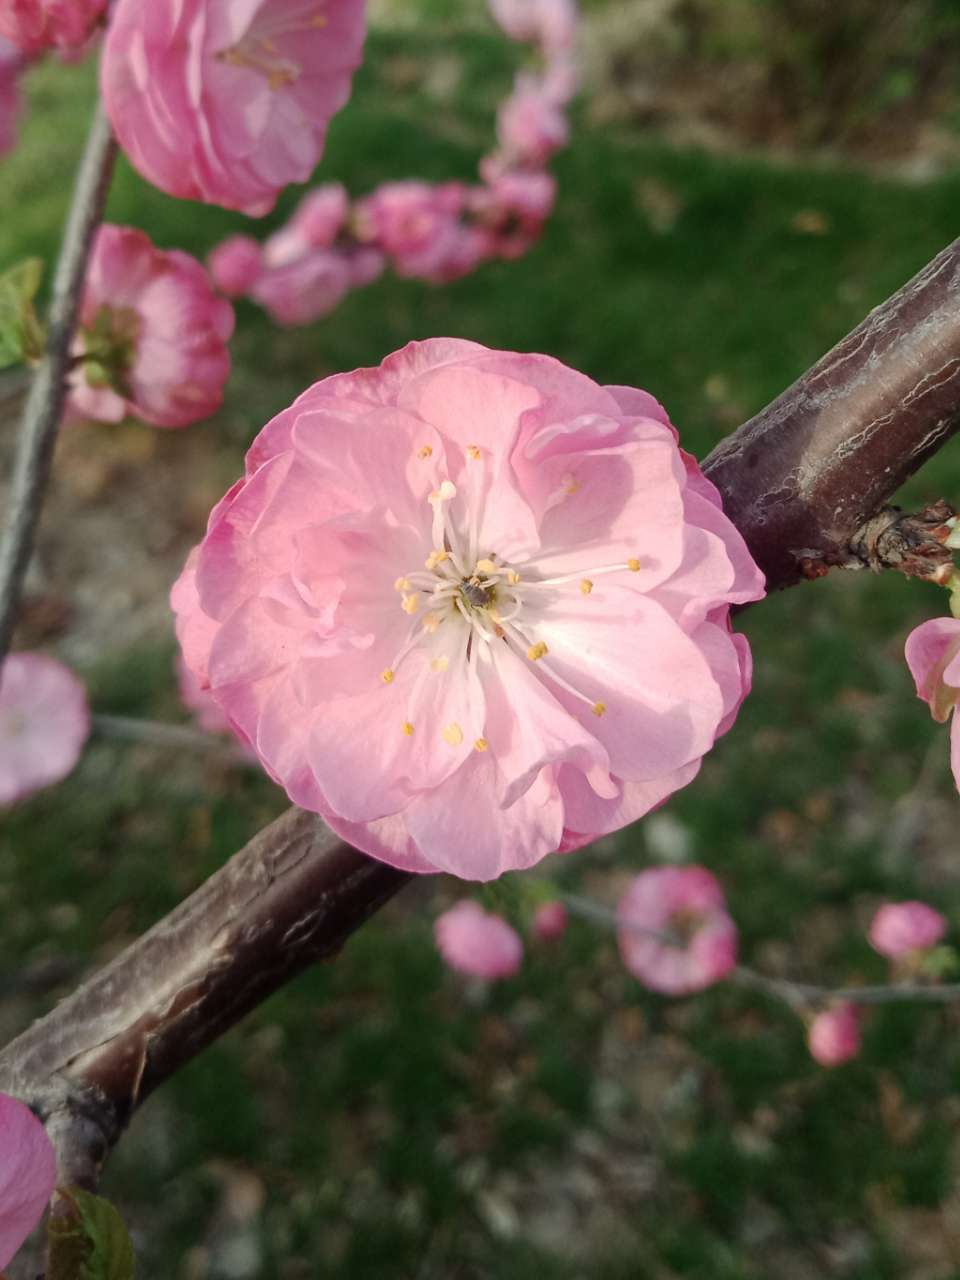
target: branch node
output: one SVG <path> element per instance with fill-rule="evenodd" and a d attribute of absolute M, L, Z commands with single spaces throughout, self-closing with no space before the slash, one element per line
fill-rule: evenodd
<path fill-rule="evenodd" d="M 850 550 L 862 566 L 876 572 L 886 569 L 894 569 L 908 576 L 942 584 L 954 570 L 953 553 L 944 544 L 950 530 L 947 523 L 956 513 L 948 503 L 941 499 L 918 512 L 904 512 L 898 507 L 886 506 L 863 523 L 851 539 Z"/>

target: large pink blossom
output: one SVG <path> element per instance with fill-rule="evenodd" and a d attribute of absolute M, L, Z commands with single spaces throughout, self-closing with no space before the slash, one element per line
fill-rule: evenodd
<path fill-rule="evenodd" d="M 267 425 L 248 452 L 245 474 L 211 513 L 206 536 L 172 594 L 185 659 L 296 803 L 321 813 L 348 841 L 399 867 L 485 880 L 621 827 L 654 807 L 693 778 L 706 751 L 731 724 L 751 681 L 749 645 L 728 627 L 729 605 L 761 597 L 762 577 L 697 464 L 679 450 L 664 411 L 651 395 L 630 388 L 602 387 L 550 357 L 499 352 L 456 339 L 412 343 L 376 368 L 323 379 Z"/>
<path fill-rule="evenodd" d="M 7 41 L 0 36 L 0 155 L 9 150 L 15 145 L 17 134 L 17 122 L 20 111 L 20 97 L 18 79 L 22 66 L 22 57 L 19 51 Z"/>
<path fill-rule="evenodd" d="M 102 88 L 107 110 L 120 143 L 141 175 L 171 195 L 214 203 L 258 216 L 269 211 L 282 187 L 308 180 L 322 153 L 328 122 L 349 97 L 352 71 L 359 65 L 365 32 L 365 0 L 128 0 L 117 0 L 102 59 Z"/>
<path fill-rule="evenodd" d="M 9 655 L 0 669 L 0 806 L 10 805 L 67 776 L 77 763 L 90 729 L 90 719 L 85 690 L 81 682 L 61 663 L 41 654 L 23 652 Z"/>
<path fill-rule="evenodd" d="M 452 968 L 467 975 L 493 980 L 511 976 L 519 970 L 523 956 L 523 944 L 517 932 L 500 916 L 486 912 L 476 903 L 470 900 L 462 900 L 435 920 L 434 932 L 436 943 L 446 963 Z"/>
<path fill-rule="evenodd" d="M 916 901 L 883 904 L 874 915 L 869 928 L 869 942 L 879 953 L 893 959 L 897 959 L 916 951 L 926 950 L 937 945 L 947 930 L 947 921 L 943 915 L 925 903 Z"/>
<path fill-rule="evenodd" d="M 949 617 L 939 617 L 926 622 L 913 630 L 906 641 L 905 658 L 915 682 L 918 696 L 927 702 L 934 719 L 942 723 L 955 711 L 960 693 L 960 619 Z M 960 720 L 954 713 L 950 731 L 952 772 L 958 787 L 960 787 Z"/>
<path fill-rule="evenodd" d="M 43 1125 L 21 1101 L 0 1092 L 0 1268 L 6 1267 L 42 1217 L 55 1188 L 57 1173 L 54 1150 Z"/>
<path fill-rule="evenodd" d="M 52 48 L 68 51 L 73 51 L 85 43 L 106 10 L 107 0 L 0 0 L 0 33 L 25 53 L 35 55 Z"/>
<path fill-rule="evenodd" d="M 683 995 L 702 989 L 724 978 L 736 964 L 738 930 L 726 910 L 724 892 L 715 877 L 702 866 L 651 868 L 636 876 L 618 904 L 618 940 L 625 967 L 648 988 L 669 995 Z"/>
<path fill-rule="evenodd" d="M 198 261 L 184 252 L 159 250 L 141 230 L 105 224 L 98 233 L 84 292 L 76 353 L 82 359 L 71 381 L 70 410 L 73 416 L 115 423 L 129 414 L 160 427 L 180 427 L 209 416 L 219 407 L 231 364 L 227 345 L 234 326 L 232 305 L 216 294 L 206 271 Z"/>
<path fill-rule="evenodd" d="M 832 1067 L 840 1065 L 858 1055 L 861 1048 L 860 1011 L 849 1002 L 841 1002 L 821 1012 L 814 1017 L 808 1029 L 807 1042 L 812 1057 L 823 1066 Z"/>

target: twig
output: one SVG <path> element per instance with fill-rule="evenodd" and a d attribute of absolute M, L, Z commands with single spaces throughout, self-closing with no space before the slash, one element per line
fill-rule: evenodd
<path fill-rule="evenodd" d="M 0 544 L 0 665 L 9 650 L 19 598 L 48 481 L 55 443 L 67 393 L 66 380 L 91 246 L 104 209 L 117 149 L 101 106 L 95 112 L 76 183 L 54 279 L 49 315 L 46 353 L 33 378 L 24 409 L 9 496 L 3 540 Z"/>

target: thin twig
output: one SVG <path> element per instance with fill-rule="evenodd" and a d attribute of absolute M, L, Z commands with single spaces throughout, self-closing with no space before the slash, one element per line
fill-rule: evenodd
<path fill-rule="evenodd" d="M 48 482 L 54 448 L 66 398 L 71 351 L 93 237 L 102 218 L 117 148 L 101 106 L 97 105 L 76 183 L 57 265 L 49 314 L 46 354 L 37 369 L 24 407 L 0 553 L 0 664 L 9 650 L 19 599 Z"/>
<path fill-rule="evenodd" d="M 833 988 L 765 975 L 747 966 L 739 965 L 725 979 L 741 986 L 764 991 L 782 1000 L 796 1011 L 841 1001 L 847 1001 L 862 1005 L 872 1005 L 913 1001 L 944 1003 L 960 1000 L 960 984 L 927 985 L 906 983 L 893 985 L 858 986 Z M 651 929 L 619 918 L 616 911 L 597 901 L 573 894 L 558 894 L 559 899 L 574 914 L 614 930 L 651 938 L 667 946 L 683 947 L 682 941 L 665 931 Z"/>

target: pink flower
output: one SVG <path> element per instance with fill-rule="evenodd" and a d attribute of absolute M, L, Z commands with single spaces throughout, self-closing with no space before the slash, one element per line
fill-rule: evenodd
<path fill-rule="evenodd" d="M 839 1065 L 857 1056 L 861 1048 L 861 1039 L 858 1008 L 848 1002 L 841 1002 L 816 1015 L 809 1026 L 807 1040 L 810 1053 L 817 1062 L 824 1066 L 831 1067 Z"/>
<path fill-rule="evenodd" d="M 25 53 L 35 55 L 54 47 L 62 50 L 71 51 L 84 44 L 105 12 L 107 0 L 0 0 L 0 33 Z"/>
<path fill-rule="evenodd" d="M 17 122 L 20 111 L 20 100 L 18 77 L 22 67 L 22 58 L 19 51 L 0 36 L 0 155 L 13 148 L 16 142 L 17 132 Z"/>
<path fill-rule="evenodd" d="M 533 77 L 520 75 L 513 93 L 502 105 L 498 114 L 498 137 L 508 158 L 522 166 L 536 167 L 545 164 L 553 154 L 567 143 L 570 134 L 564 115 Z"/>
<path fill-rule="evenodd" d="M 211 251 L 207 263 L 210 275 L 216 287 L 228 297 L 238 297 L 247 293 L 259 275 L 262 263 L 262 253 L 259 243 L 248 235 L 236 234 L 224 240 Z"/>
<path fill-rule="evenodd" d="M 40 789 L 62 780 L 76 765 L 90 730 L 90 719 L 85 690 L 80 681 L 62 664 L 44 655 L 23 652 L 9 655 L 0 670 L 0 806 L 11 805 Z"/>
<path fill-rule="evenodd" d="M 470 976 L 491 980 L 509 977 L 519 971 L 523 956 L 523 944 L 515 930 L 501 917 L 484 911 L 472 900 L 462 900 L 435 920 L 434 931 L 436 943 L 445 961 L 452 969 Z"/>
<path fill-rule="evenodd" d="M 57 1173 L 54 1150 L 43 1125 L 23 1103 L 0 1092 L 0 1224 L 0 1268 L 6 1267 L 42 1217 L 55 1188 Z"/>
<path fill-rule="evenodd" d="M 352 71 L 360 64 L 365 30 L 364 0 L 177 0 L 117 0 L 102 59 L 102 88 L 106 107 L 118 139 L 139 173 L 168 194 L 218 204 L 254 215 L 267 213 L 286 184 L 308 181 L 322 153 L 328 122 L 349 98 Z"/>
<path fill-rule="evenodd" d="M 541 942 L 551 941 L 559 937 L 565 932 L 568 920 L 566 907 L 559 900 L 541 904 L 536 910 L 533 922 L 533 934 Z"/>
<path fill-rule="evenodd" d="M 307 324 L 332 312 L 340 303 L 353 283 L 349 260 L 344 256 L 334 251 L 316 250 L 285 265 L 264 270 L 253 285 L 250 296 L 268 311 L 278 324 L 290 326 Z"/>
<path fill-rule="evenodd" d="M 321 185 L 309 192 L 301 201 L 291 219 L 291 223 L 301 235 L 305 244 L 311 248 L 330 248 L 343 228 L 349 212 L 349 199 L 345 188 L 339 183 Z"/>
<path fill-rule="evenodd" d="M 502 168 L 499 158 L 490 157 L 481 167 L 489 185 L 474 194 L 471 207 L 489 233 L 492 252 L 503 258 L 514 259 L 526 253 L 539 237 L 556 197 L 556 182 L 549 173 L 542 171 L 511 171 Z"/>
<path fill-rule="evenodd" d="M 456 339 L 412 343 L 378 367 L 321 380 L 266 426 L 249 451 L 245 475 L 212 511 L 206 535 L 172 596 L 185 659 L 296 803 L 320 813 L 348 840 L 385 861 L 416 871 L 448 870 L 467 879 L 489 879 L 632 822 L 696 775 L 702 756 L 732 722 L 750 683 L 749 647 L 728 628 L 729 605 L 761 596 L 763 579 L 696 463 L 681 452 L 662 408 L 644 391 L 598 385 L 549 357 L 499 352 Z"/>
<path fill-rule="evenodd" d="M 458 266 L 464 253 L 465 236 L 460 217 L 465 207 L 466 188 L 456 182 L 434 185 L 419 181 L 388 182 L 356 204 L 356 218 L 360 239 L 375 244 L 385 253 L 399 276 L 436 280 L 450 279 L 451 264 L 458 264 L 454 274 L 465 274 Z"/>
<path fill-rule="evenodd" d="M 686 995 L 722 980 L 736 964 L 738 930 L 725 908 L 725 899 L 719 881 L 702 866 L 649 868 L 634 879 L 618 905 L 619 944 L 624 966 L 648 988 L 669 995 Z"/>
<path fill-rule="evenodd" d="M 129 414 L 159 427 L 180 427 L 209 416 L 219 407 L 231 364 L 227 344 L 233 330 L 234 314 L 231 305 L 215 293 L 208 274 L 197 260 L 181 251 L 159 251 L 141 230 L 105 224 L 98 233 L 84 292 L 76 354 L 87 359 L 73 375 L 70 397 L 71 416 L 116 423 Z"/>
<path fill-rule="evenodd" d="M 569 48 L 574 41 L 577 24 L 577 12 L 575 0 L 489 0 L 490 8 L 494 18 L 505 32 L 514 40 L 536 44 L 547 53 L 555 53 Z"/>
<path fill-rule="evenodd" d="M 885 956 L 896 959 L 914 952 L 928 949 L 937 945 L 946 931 L 947 921 L 942 915 L 927 904 L 917 901 L 883 904 L 875 913 L 869 929 L 869 941 L 876 951 Z"/>
<path fill-rule="evenodd" d="M 934 719 L 942 723 L 954 712 L 960 695 L 960 619 L 941 617 L 925 622 L 912 631 L 906 642 L 905 657 L 915 682 L 918 696 L 928 702 Z M 951 726 L 951 764 L 955 781 L 960 788 L 960 722 L 955 714 Z"/>

